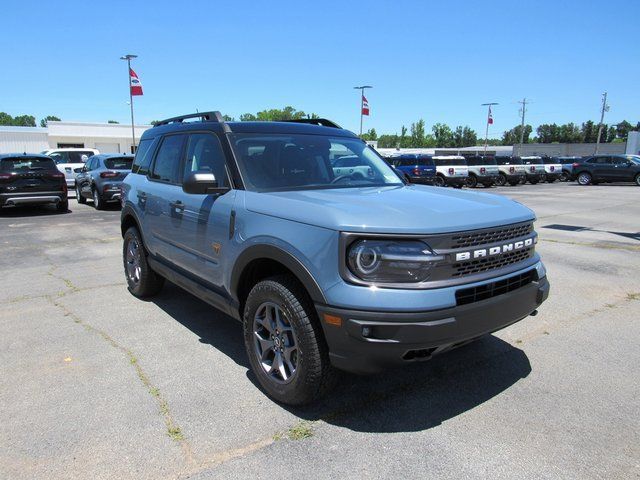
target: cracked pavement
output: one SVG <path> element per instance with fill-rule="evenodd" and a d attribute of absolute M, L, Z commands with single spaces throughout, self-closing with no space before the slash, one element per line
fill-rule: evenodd
<path fill-rule="evenodd" d="M 531 207 L 538 216 L 539 245 L 553 289 L 538 315 L 436 359 L 369 377 L 346 376 L 329 398 L 314 406 L 298 409 L 276 405 L 259 390 L 245 357 L 240 325 L 170 283 L 153 301 L 140 301 L 127 293 L 122 268 L 118 210 L 98 211 L 70 200 L 71 213 L 60 214 L 42 207 L 0 212 L 0 269 L 3 273 L 0 318 L 0 478 L 15 479 L 157 479 L 272 478 L 276 477 L 333 478 L 640 478 L 640 383 L 639 364 L 640 312 L 640 206 L 637 187 L 623 185 L 583 187 L 568 183 L 493 189 Z"/>

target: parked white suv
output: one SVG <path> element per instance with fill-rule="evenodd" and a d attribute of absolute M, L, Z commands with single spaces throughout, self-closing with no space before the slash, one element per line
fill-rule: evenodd
<path fill-rule="evenodd" d="M 86 148 L 59 148 L 57 149 L 49 149 L 42 152 L 41 153 L 50 157 L 53 159 L 59 171 L 65 175 L 66 182 L 69 189 L 75 189 L 75 175 L 81 172 L 88 158 L 99 153 L 98 149 Z"/>

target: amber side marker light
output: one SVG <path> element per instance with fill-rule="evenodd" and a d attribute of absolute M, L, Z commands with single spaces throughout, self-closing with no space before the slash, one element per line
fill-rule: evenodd
<path fill-rule="evenodd" d="M 330 324 L 328 325 L 341 326 L 342 324 L 342 318 L 337 316 L 331 315 L 325 313 L 324 315 L 323 313 L 325 323 Z"/>

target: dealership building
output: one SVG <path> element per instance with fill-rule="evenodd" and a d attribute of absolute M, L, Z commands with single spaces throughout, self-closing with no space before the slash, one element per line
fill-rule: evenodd
<path fill-rule="evenodd" d="M 133 146 L 131 125 L 121 124 L 54 121 L 49 121 L 46 128 L 34 127 L 0 126 L 0 153 L 26 152 L 35 153 L 52 148 L 94 148 L 103 153 L 133 153 Z M 143 132 L 153 126 L 149 125 L 135 125 L 135 132 L 136 144 Z"/>

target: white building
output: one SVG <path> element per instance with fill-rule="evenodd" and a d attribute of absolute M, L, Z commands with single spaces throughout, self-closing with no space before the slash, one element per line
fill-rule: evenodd
<path fill-rule="evenodd" d="M 0 126 L 0 153 L 22 152 L 35 153 L 51 148 L 65 148 L 69 147 L 82 148 L 94 148 L 103 153 L 132 153 L 133 149 L 131 125 L 123 124 L 95 123 L 56 121 L 49 121 L 46 128 L 26 127 Z M 136 145 L 145 130 L 152 127 L 151 125 L 135 125 L 135 131 Z"/>

